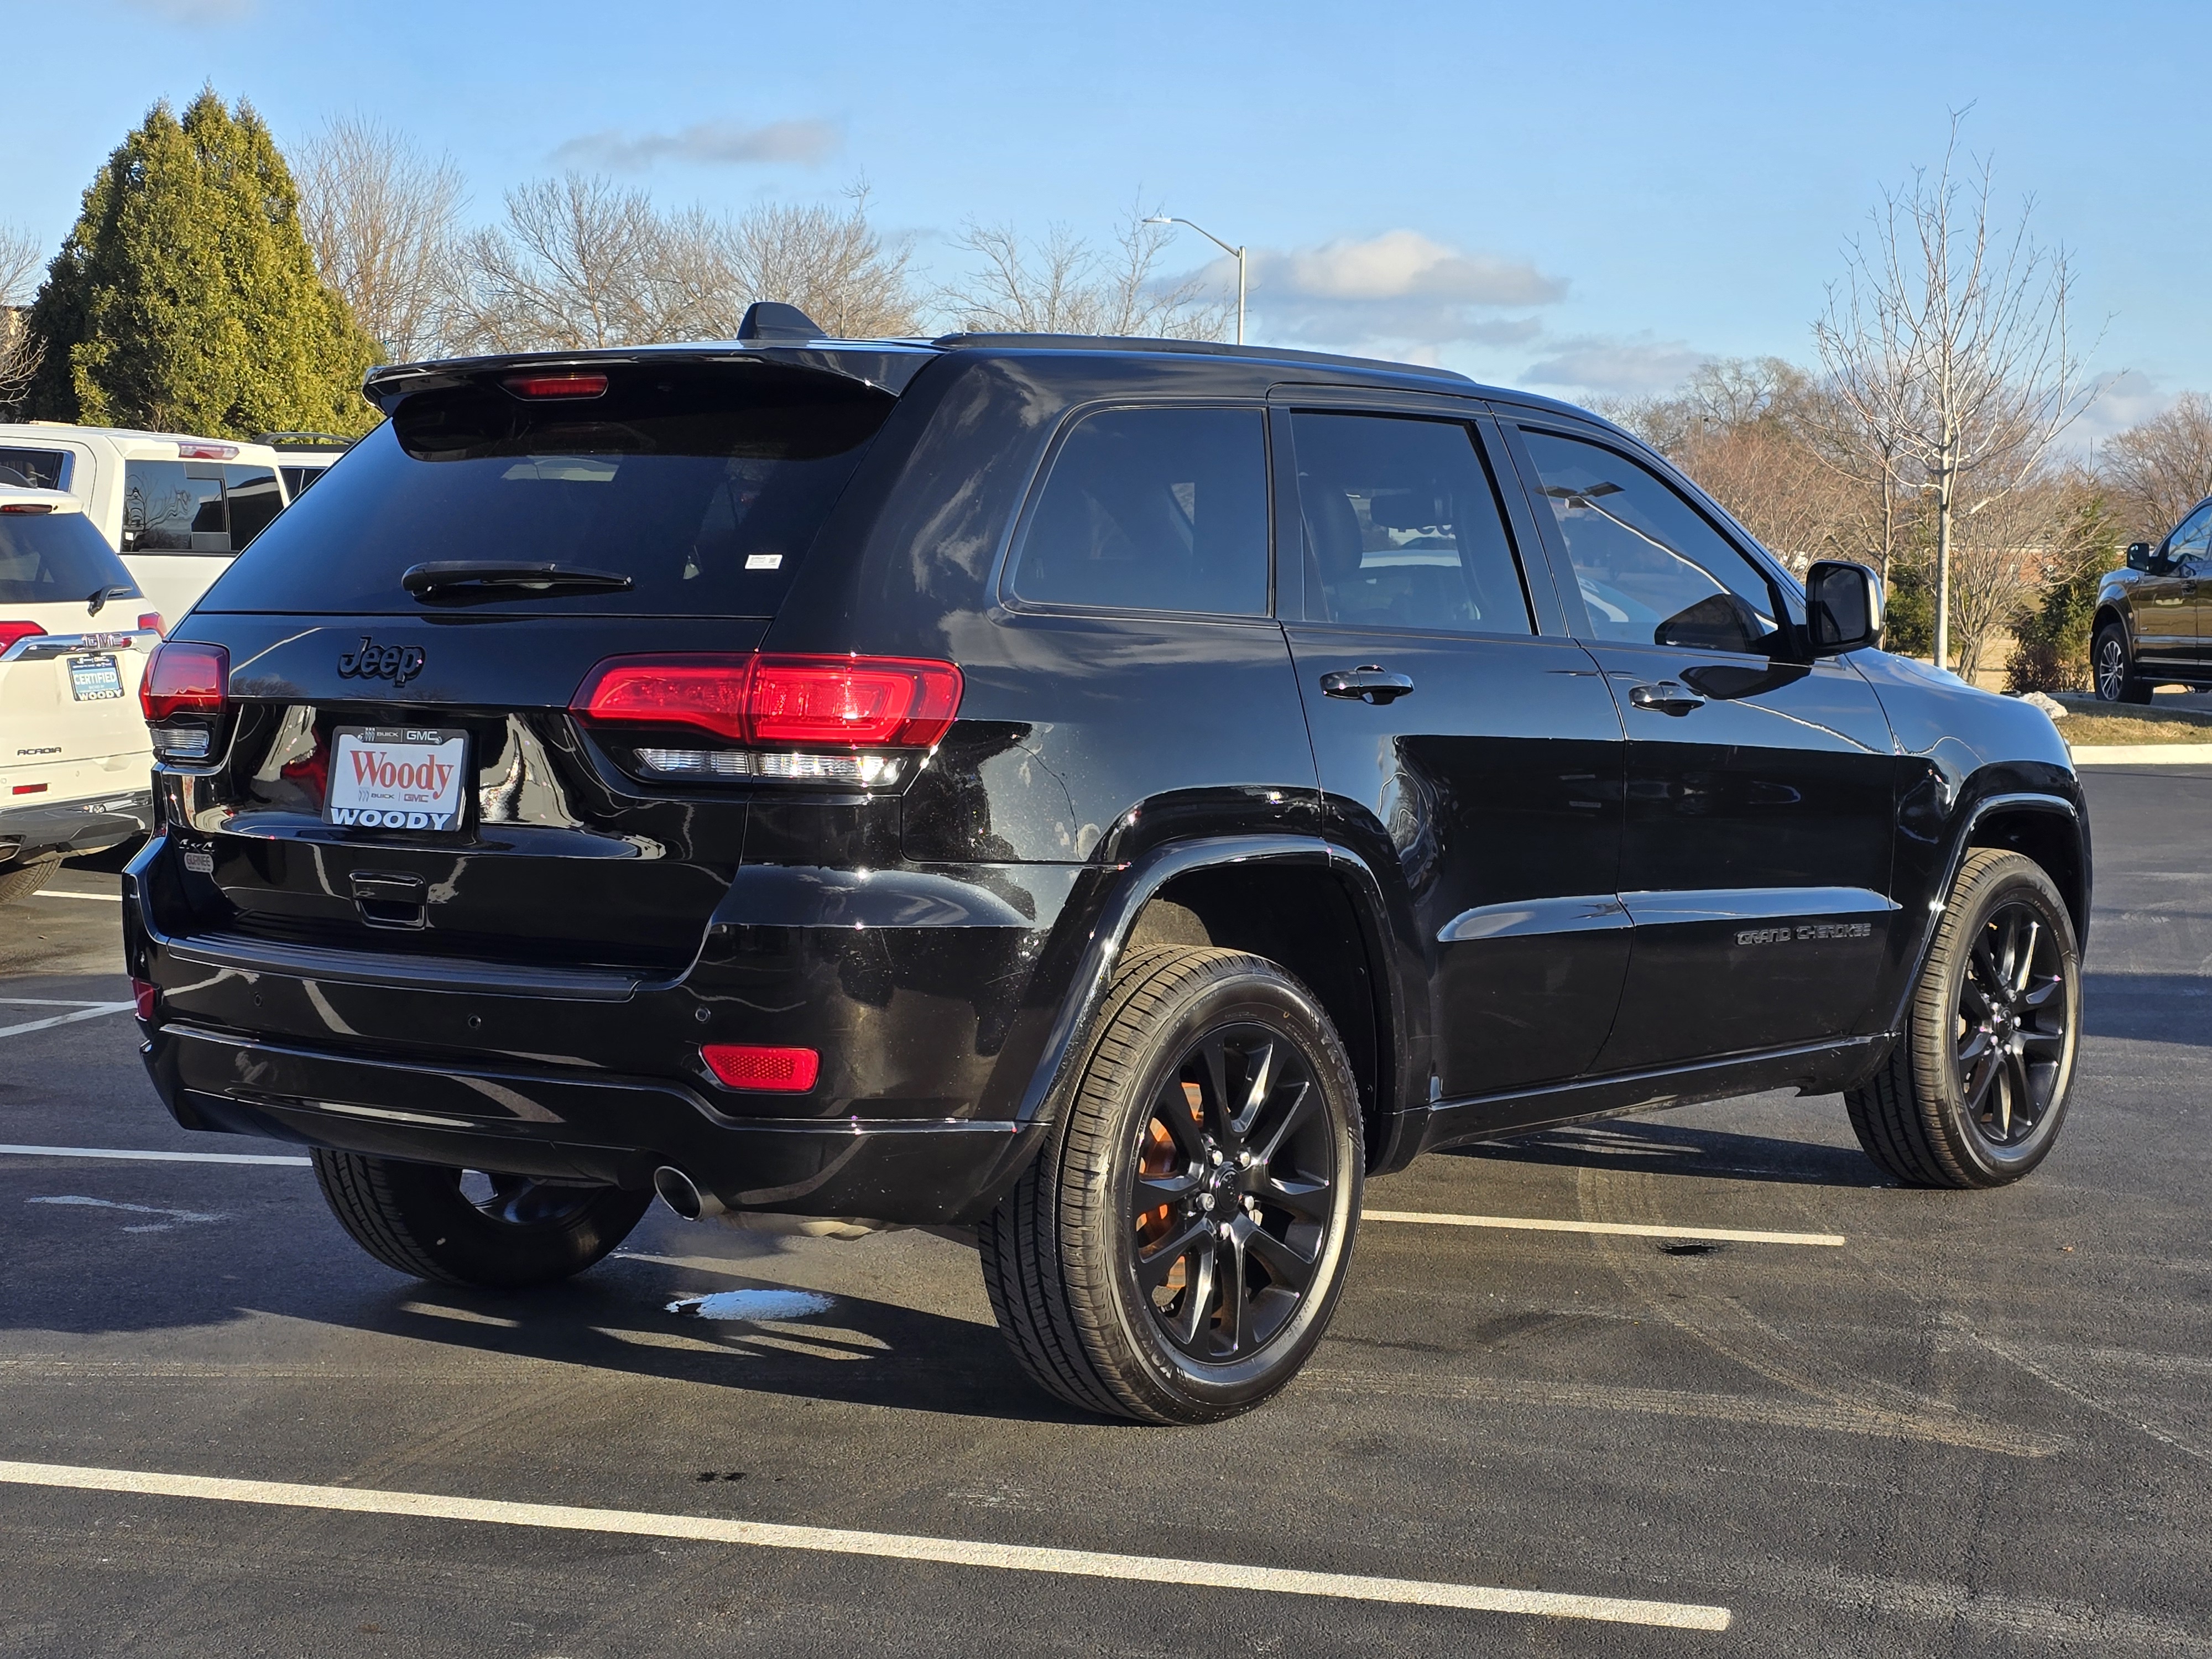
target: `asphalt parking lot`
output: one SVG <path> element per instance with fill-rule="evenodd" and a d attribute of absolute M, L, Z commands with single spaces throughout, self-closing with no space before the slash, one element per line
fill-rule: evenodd
<path fill-rule="evenodd" d="M 275 1159 L 261 1164 L 0 1153 L 0 1650 L 11 1654 L 603 1656 L 729 1653 L 2212 1654 L 2212 767 L 2090 772 L 2098 873 L 2084 1054 L 2065 1139 L 2036 1177 L 1996 1194 L 1923 1194 L 1887 1187 L 1855 1147 L 1838 1100 L 1763 1096 L 1428 1159 L 1369 1188 L 1371 1212 L 1565 1224 L 1551 1229 L 1370 1218 L 1332 1334 L 1304 1377 L 1272 1406 L 1218 1428 L 1168 1431 L 1080 1419 L 1030 1389 L 993 1328 L 972 1255 L 933 1235 L 779 1242 L 651 1215 L 619 1255 L 564 1288 L 505 1299 L 404 1281 L 350 1245 L 290 1147 L 175 1129 L 139 1068 L 111 878 L 74 871 L 0 917 L 0 1143 Z"/>

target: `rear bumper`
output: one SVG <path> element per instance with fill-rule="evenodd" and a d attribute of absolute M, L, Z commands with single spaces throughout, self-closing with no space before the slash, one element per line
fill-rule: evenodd
<path fill-rule="evenodd" d="M 67 854 L 97 852 L 150 831 L 153 815 L 150 788 L 123 788 L 96 796 L 0 806 L 0 860 L 31 858 L 56 852 Z"/>
<path fill-rule="evenodd" d="M 647 1188 L 656 1166 L 672 1164 L 733 1208 L 922 1224 L 964 1224 L 981 1219 L 1026 1162 L 1038 1130 L 1008 1121 L 733 1119 L 698 1093 L 666 1080 L 500 1068 L 459 1070 L 246 1036 L 168 1020 L 151 1029 L 143 1054 L 158 1092 L 181 1126 L 256 1134 L 325 1147 L 443 1165 Z"/>

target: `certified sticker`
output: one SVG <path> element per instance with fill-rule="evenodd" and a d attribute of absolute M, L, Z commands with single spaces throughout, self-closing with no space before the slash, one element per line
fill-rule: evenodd
<path fill-rule="evenodd" d="M 334 735 L 325 817 L 332 823 L 375 828 L 445 830 L 457 828 L 468 743 L 465 732 L 418 728 L 340 728 Z"/>

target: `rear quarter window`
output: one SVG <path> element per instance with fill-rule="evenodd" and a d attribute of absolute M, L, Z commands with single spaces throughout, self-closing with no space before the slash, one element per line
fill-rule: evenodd
<path fill-rule="evenodd" d="M 13 446 L 0 446 L 0 483 L 46 489 L 69 489 L 72 457 L 67 451 Z"/>
<path fill-rule="evenodd" d="M 1009 575 L 1012 595 L 1027 605 L 1236 616 L 1265 616 L 1268 606 L 1267 471 L 1264 415 L 1254 408 L 1161 408 L 1110 409 L 1085 416 L 1071 428 L 1051 463 L 1043 489 L 1024 524 Z"/>
<path fill-rule="evenodd" d="M 522 601 L 532 614 L 771 616 L 895 400 L 856 381 L 757 364 L 612 370 L 608 391 L 598 398 L 525 401 L 489 381 L 416 392 L 281 516 L 232 565 L 198 607 L 203 611 L 419 614 L 427 606 L 403 589 L 402 574 L 418 562 L 517 560 L 615 571 L 632 578 L 628 591 L 546 594 Z"/>

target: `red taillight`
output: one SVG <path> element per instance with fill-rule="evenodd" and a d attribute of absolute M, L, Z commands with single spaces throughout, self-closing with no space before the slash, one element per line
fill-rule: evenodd
<path fill-rule="evenodd" d="M 240 450 L 236 445 L 214 442 L 179 441 L 176 447 L 179 459 L 207 460 L 228 460 L 237 458 Z"/>
<path fill-rule="evenodd" d="M 10 621 L 0 620 L 0 652 L 3 652 L 21 640 L 43 635 L 45 631 L 41 626 L 31 621 Z"/>
<path fill-rule="evenodd" d="M 732 1088 L 784 1092 L 803 1092 L 813 1088 L 819 1073 L 819 1055 L 811 1048 L 718 1044 L 702 1046 L 702 1054 L 710 1070 L 721 1083 Z"/>
<path fill-rule="evenodd" d="M 754 742 L 773 745 L 925 748 L 937 743 L 949 728 L 960 701 L 963 678 L 951 664 L 915 659 L 760 657 L 748 703 Z"/>
<path fill-rule="evenodd" d="M 605 374 L 573 373 L 550 373 L 510 375 L 501 382 L 513 395 L 530 399 L 593 398 L 604 394 L 609 383 Z"/>
<path fill-rule="evenodd" d="M 158 988 L 154 983 L 133 978 L 131 984 L 137 1018 L 150 1023 L 154 1019 L 158 995 Z"/>
<path fill-rule="evenodd" d="M 793 748 L 926 748 L 936 744 L 951 726 L 960 702 L 963 681 L 957 667 L 944 661 L 860 657 L 763 656 L 611 659 L 592 672 L 571 703 L 571 712 L 588 720 L 698 728 L 735 743 Z"/>
<path fill-rule="evenodd" d="M 140 691 L 141 708 L 148 722 L 160 722 L 179 714 L 220 715 L 225 708 L 228 677 L 228 653 L 224 647 L 189 642 L 166 641 L 155 647 L 141 679 Z"/>
<path fill-rule="evenodd" d="M 137 619 L 137 629 L 141 631 L 151 630 L 158 634 L 166 634 L 166 626 L 164 619 L 160 613 L 142 613 Z"/>
<path fill-rule="evenodd" d="M 44 514 L 52 513 L 55 508 L 52 502 L 38 501 L 34 502 L 10 502 L 0 503 L 0 514 Z"/>

